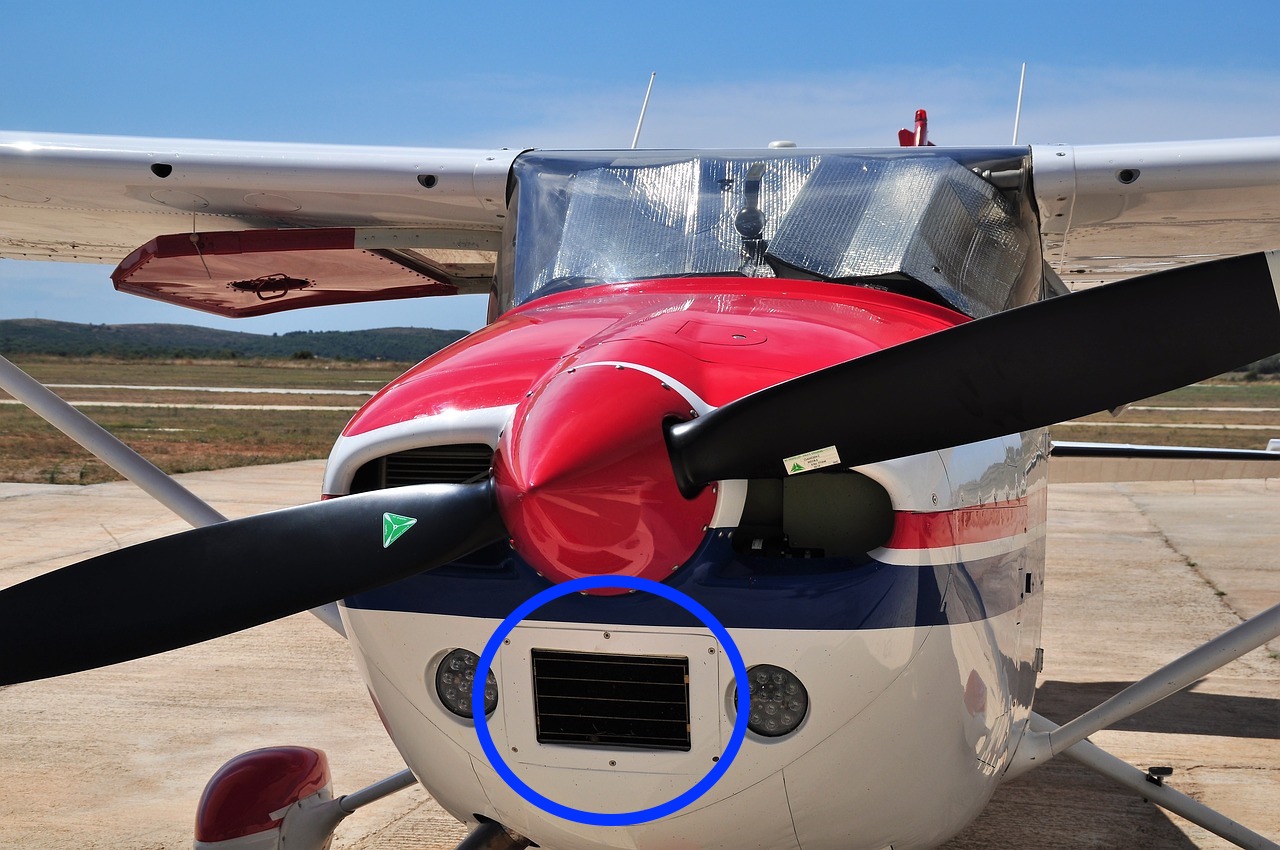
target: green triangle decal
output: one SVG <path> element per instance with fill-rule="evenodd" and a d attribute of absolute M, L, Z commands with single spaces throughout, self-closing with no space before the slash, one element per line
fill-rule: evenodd
<path fill-rule="evenodd" d="M 791 468 L 789 472 L 801 472 L 805 471 L 805 467 L 798 463 L 794 463 Z"/>
<path fill-rule="evenodd" d="M 417 519 L 389 513 L 383 513 L 383 549 L 387 548 L 398 539 L 416 523 Z"/>

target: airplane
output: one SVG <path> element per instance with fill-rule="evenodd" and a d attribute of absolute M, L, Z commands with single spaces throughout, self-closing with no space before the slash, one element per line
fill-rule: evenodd
<path fill-rule="evenodd" d="M 0 385 L 192 524 L 193 530 L 102 554 L 0 591 L 0 686 L 65 675 L 206 640 L 307 609 L 342 634 L 407 769 L 356 793 L 334 797 L 323 753 L 300 747 L 258 749 L 233 759 L 211 778 L 197 814 L 197 848 L 323 847 L 351 811 L 417 783 L 471 831 L 460 848 L 932 848 L 978 816 L 998 785 L 1065 754 L 1241 847 L 1278 846 L 1086 740 L 1280 634 L 1276 605 L 1059 727 L 1032 711 L 1040 649 L 1048 465 L 1055 456 L 1102 467 L 1137 458 L 1151 476 L 1277 476 L 1280 453 L 1052 443 L 1047 426 L 1185 385 L 1280 351 L 1280 138 L 1116 145 L 951 147 L 928 143 L 922 114 L 899 148 L 579 151 L 416 149 L 0 133 L 0 257 L 113 263 L 116 289 L 229 317 L 380 299 L 489 294 L 489 324 L 394 379 L 353 416 L 332 449 L 319 502 L 230 521 L 2 358 Z"/>

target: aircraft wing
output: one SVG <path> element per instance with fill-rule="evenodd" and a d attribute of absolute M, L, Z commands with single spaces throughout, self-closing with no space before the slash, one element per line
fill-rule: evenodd
<path fill-rule="evenodd" d="M 119 289 L 225 315 L 251 315 L 323 303 L 487 291 L 494 270 L 510 165 L 520 151 L 365 147 L 60 135 L 0 132 L 0 257 L 113 263 L 129 260 L 114 276 Z M 1280 248 L 1280 137 L 1238 140 L 1077 146 L 1032 146 L 1033 177 L 1047 262 L 1074 289 L 1206 259 Z M 303 237 L 292 229 L 329 229 Z"/>
<path fill-rule="evenodd" d="M 1186 264 L 1280 248 L 1280 137 L 1208 141 L 1074 146 L 1032 146 L 1033 176 L 1046 261 L 1073 290 Z"/>
<path fill-rule="evenodd" d="M 489 290 L 506 206 L 506 184 L 511 162 L 520 151 L 366 147 L 36 134 L 0 131 L 0 258 L 108 263 L 128 262 L 114 275 L 117 288 L 225 315 L 252 315 L 314 304 Z"/>

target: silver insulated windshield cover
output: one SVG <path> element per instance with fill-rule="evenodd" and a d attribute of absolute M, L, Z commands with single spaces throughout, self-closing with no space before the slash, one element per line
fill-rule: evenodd
<path fill-rule="evenodd" d="M 824 151 L 528 153 L 515 161 L 515 210 L 508 298 L 517 305 L 545 294 L 598 284 L 678 276 L 717 275 L 780 276 L 872 286 L 932 298 L 976 318 L 1034 299 L 1040 268 L 1036 223 L 1026 202 L 1025 148 L 998 149 L 894 149 L 883 151 Z M 975 172 L 1014 174 L 1014 188 L 1001 190 Z M 748 208 L 757 230 L 742 226 Z"/>

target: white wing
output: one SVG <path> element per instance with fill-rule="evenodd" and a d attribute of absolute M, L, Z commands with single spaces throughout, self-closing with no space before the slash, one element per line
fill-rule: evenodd
<path fill-rule="evenodd" d="M 1280 248 L 1280 137 L 1216 141 L 1078 146 L 1033 146 L 1033 176 L 1045 260 L 1072 291 L 1186 264 Z M 1280 452 L 1054 442 L 1053 478 L 1057 482 L 1162 480 L 1270 477 L 1280 474 Z"/>
<path fill-rule="evenodd" d="M 1033 146 L 1033 179 L 1040 216 L 1045 259 L 1073 290 L 1189 263 L 1280 248 L 1280 137 L 1212 141 L 1078 146 Z"/>
<path fill-rule="evenodd" d="M 509 168 L 519 151 L 364 147 L 0 133 L 0 257 L 117 263 L 158 235 L 271 228 L 362 228 L 371 250 L 418 275 L 419 283 L 366 283 L 363 294 L 353 294 L 349 278 L 369 274 L 358 266 L 337 284 L 319 283 L 306 298 L 299 291 L 256 312 L 338 301 L 487 290 L 494 270 Z M 1199 142 L 1033 147 L 1033 175 L 1046 261 L 1074 289 L 1196 261 L 1280 248 L 1280 137 Z M 205 252 L 176 289 L 187 292 L 201 275 L 212 278 Z M 218 306 L 196 302 L 189 306 L 222 311 Z M 310 298 L 329 285 L 326 299 Z"/>
<path fill-rule="evenodd" d="M 222 250 L 226 242 L 187 242 L 188 257 L 175 256 L 167 266 L 155 252 L 130 259 L 148 267 L 116 278 L 117 287 L 226 315 L 250 315 L 312 304 L 489 290 L 506 206 L 506 183 L 511 162 L 520 151 L 364 147 L 0 133 L 0 258 L 118 263 L 161 234 L 210 234 L 278 228 L 341 228 L 351 247 L 306 257 L 292 245 L 247 256 Z M 264 280 L 293 280 L 286 288 Z"/>

